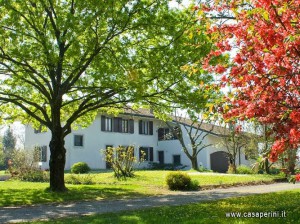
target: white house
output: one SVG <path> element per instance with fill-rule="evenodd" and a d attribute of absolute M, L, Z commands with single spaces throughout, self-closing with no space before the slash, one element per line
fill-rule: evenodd
<path fill-rule="evenodd" d="M 134 146 L 134 155 L 139 156 L 142 149 L 146 154 L 145 158 L 146 162 L 154 162 L 162 164 L 182 164 L 191 167 L 189 160 L 183 151 L 180 142 L 176 139 L 169 139 L 163 138 L 164 134 L 169 132 L 166 123 L 160 120 L 155 118 L 153 114 L 148 110 L 143 109 L 137 112 L 131 111 L 121 114 L 117 117 L 99 114 L 90 126 L 86 128 L 72 131 L 65 139 L 65 147 L 67 151 L 66 156 L 66 162 L 65 169 L 70 169 L 73 164 L 77 162 L 85 162 L 93 169 L 107 169 L 108 165 L 105 161 L 104 156 L 101 150 L 105 150 L 107 147 L 128 146 Z M 224 172 L 228 165 L 227 159 L 222 152 L 223 150 L 217 146 L 220 139 L 220 133 L 207 128 L 211 125 L 206 125 L 204 131 L 210 133 L 205 139 L 206 142 L 213 145 L 201 151 L 198 156 L 198 162 L 206 168 L 221 172 Z M 42 169 L 49 169 L 49 161 L 50 155 L 49 144 L 51 136 L 51 132 L 41 132 L 34 129 L 28 124 L 25 131 L 25 149 L 32 149 L 36 147 L 40 148 Z M 249 164 L 244 155 L 240 155 L 240 164 Z M 188 136 L 182 127 L 184 139 L 188 146 Z"/>

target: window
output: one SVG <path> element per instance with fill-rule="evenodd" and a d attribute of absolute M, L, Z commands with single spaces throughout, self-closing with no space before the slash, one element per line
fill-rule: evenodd
<path fill-rule="evenodd" d="M 35 147 L 35 153 L 36 159 L 34 159 L 38 162 L 47 162 L 47 146 L 39 146 Z"/>
<path fill-rule="evenodd" d="M 122 119 L 121 122 L 121 129 L 123 133 L 128 133 L 128 120 L 126 120 Z"/>
<path fill-rule="evenodd" d="M 101 121 L 101 127 L 102 131 L 111 132 L 112 132 L 112 125 L 113 121 L 112 123 L 113 119 L 110 117 L 106 117 L 102 116 Z"/>
<path fill-rule="evenodd" d="M 140 147 L 139 150 L 139 157 L 140 161 L 142 159 L 145 161 L 153 161 L 153 147 Z"/>
<path fill-rule="evenodd" d="M 176 165 L 181 165 L 181 156 L 179 155 L 173 155 L 173 164 Z"/>
<path fill-rule="evenodd" d="M 101 116 L 101 131 L 111 132 L 130 133 L 134 133 L 134 121 L 131 119 L 125 119 L 117 117 L 111 118 L 112 117 Z"/>
<path fill-rule="evenodd" d="M 177 136 L 172 133 L 169 128 L 159 128 L 158 131 L 158 140 L 160 141 L 167 140 L 171 140 L 178 139 Z"/>
<path fill-rule="evenodd" d="M 83 135 L 74 135 L 74 146 L 83 146 Z"/>
<path fill-rule="evenodd" d="M 139 134 L 149 135 L 153 135 L 153 123 L 152 121 L 148 121 L 140 120 L 139 123 Z"/>

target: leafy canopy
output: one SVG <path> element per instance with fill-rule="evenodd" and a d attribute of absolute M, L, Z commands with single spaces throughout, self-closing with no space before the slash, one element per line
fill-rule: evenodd
<path fill-rule="evenodd" d="M 192 100 L 200 106 L 206 105 L 209 95 L 214 96 L 214 90 L 204 86 L 212 81 L 212 77 L 198 68 L 191 75 L 183 69 L 185 65 L 190 65 L 202 58 L 210 51 L 211 43 L 200 24 L 195 24 L 195 14 L 193 10 L 181 11 L 169 8 L 168 1 L 149 0 L 137 1 L 126 0 L 110 1 L 41 0 L 23 1 L 6 0 L 0 2 L 0 86 L 1 116 L 5 119 L 20 120 L 24 123 L 33 123 L 36 128 L 41 124 L 53 131 L 55 125 L 63 123 L 64 136 L 70 133 L 71 125 L 75 123 L 85 126 L 89 124 L 95 116 L 98 109 L 109 112 L 117 108 L 121 108 L 128 103 L 138 103 L 158 105 L 166 105 L 176 97 L 176 102 L 188 107 Z M 197 27 L 197 34 L 191 37 L 188 27 Z"/>

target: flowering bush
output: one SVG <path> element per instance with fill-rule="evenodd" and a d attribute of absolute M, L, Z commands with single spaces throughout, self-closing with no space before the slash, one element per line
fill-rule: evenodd
<path fill-rule="evenodd" d="M 110 166 L 113 170 L 116 178 L 120 179 L 121 178 L 134 177 L 134 165 L 139 162 L 136 157 L 134 155 L 134 147 L 130 146 L 128 147 L 124 147 L 120 146 L 115 148 L 111 147 L 108 147 L 105 151 L 104 149 L 105 158 L 106 162 L 111 165 Z M 143 162 L 145 154 L 142 150 L 141 154 L 139 163 L 140 162 Z"/>
<path fill-rule="evenodd" d="M 291 182 L 295 184 L 295 182 L 300 182 L 300 173 L 297 174 L 292 176 L 291 176 L 287 179 L 289 179 L 289 182 Z"/>

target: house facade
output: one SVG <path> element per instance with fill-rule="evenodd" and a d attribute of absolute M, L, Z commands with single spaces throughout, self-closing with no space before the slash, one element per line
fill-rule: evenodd
<path fill-rule="evenodd" d="M 174 137 L 165 137 L 169 134 L 169 129 L 165 122 L 155 118 L 151 112 L 146 110 L 139 110 L 139 112 L 131 112 L 120 114 L 117 118 L 110 115 L 97 115 L 92 124 L 88 127 L 83 129 L 75 130 L 65 138 L 66 158 L 65 170 L 69 170 L 74 163 L 79 162 L 85 162 L 93 169 L 107 169 L 109 167 L 105 160 L 103 151 L 108 147 L 129 146 L 134 146 L 134 154 L 138 159 L 142 150 L 145 154 L 144 161 L 141 167 L 146 166 L 151 162 L 163 164 L 186 165 L 189 169 L 191 166 L 190 161 L 182 150 L 180 142 Z M 212 145 L 204 149 L 198 154 L 198 163 L 207 169 L 211 169 L 221 165 L 223 168 L 228 166 L 228 162 L 224 157 L 223 149 L 217 144 L 221 138 L 219 134 L 214 132 L 202 129 L 201 131 L 209 133 L 204 140 L 204 144 L 210 144 Z M 38 148 L 40 155 L 40 164 L 42 169 L 48 169 L 50 156 L 49 144 L 51 137 L 51 132 L 41 132 L 32 128 L 27 124 L 25 132 L 25 148 L 28 149 Z M 184 140 L 189 147 L 189 140 L 186 131 L 182 127 Z M 240 159 L 240 164 L 248 164 L 248 162 L 243 154 Z M 214 170 L 216 171 L 223 172 L 222 170 Z"/>

